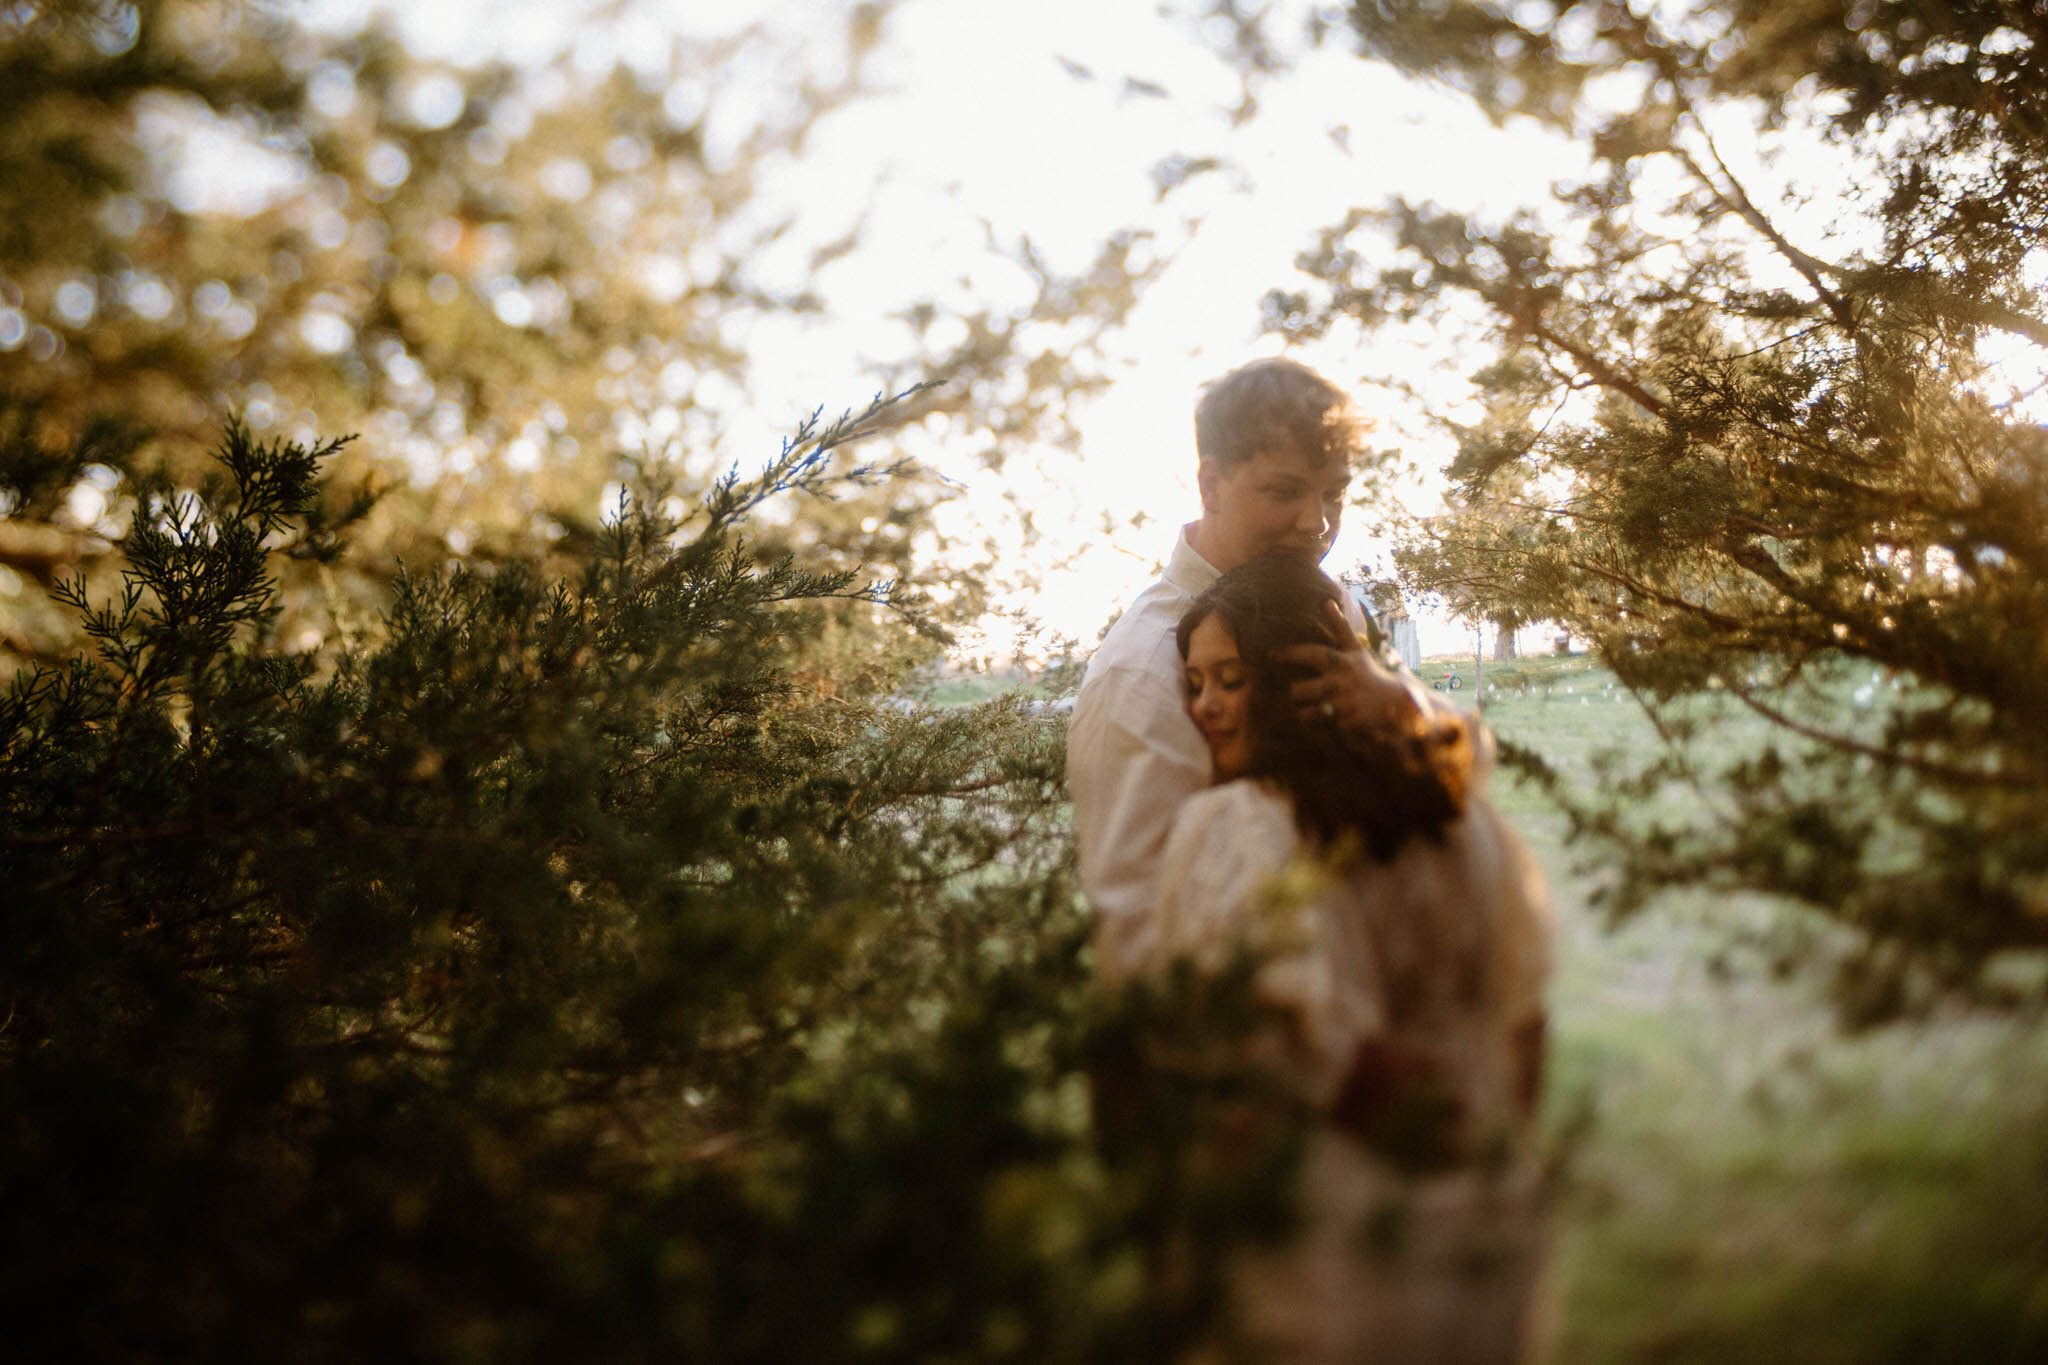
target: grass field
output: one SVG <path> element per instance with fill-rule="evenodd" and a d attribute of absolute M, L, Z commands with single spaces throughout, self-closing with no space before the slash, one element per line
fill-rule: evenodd
<path fill-rule="evenodd" d="M 1787 910 L 1767 904 L 1674 894 L 1629 924 L 1607 928 L 1586 905 L 1600 869 L 1563 842 L 1564 821 L 1539 792 L 1506 778 L 1494 792 L 1548 869 L 1560 911 L 1562 946 L 1552 997 L 1554 1040 L 1547 1120 L 1561 1170 L 1553 1286 L 1557 1361 L 2048 1361 L 2048 1029 L 2040 1021 L 1957 1016 L 1843 1037 L 1812 979 L 1776 979 L 1739 946 Z M 1600 749 L 1648 742 L 1648 724 L 1610 677 L 1583 658 L 1543 658 L 1486 666 L 1485 715 L 1497 733 L 1541 754 L 1571 780 L 1589 781 Z M 1475 699 L 1469 658 L 1459 699 Z"/>
<path fill-rule="evenodd" d="M 2048 1349 L 2048 1020 L 1954 1015 L 1845 1036 L 1812 974 L 1775 977 L 1753 944 L 1794 912 L 1766 902 L 1672 893 L 1626 924 L 1608 926 L 1588 902 L 1601 874 L 1595 853 L 1566 846 L 1564 818 L 1540 790 L 1503 773 L 1492 797 L 1528 839 L 1550 877 L 1561 923 L 1545 1126 L 1558 1171 L 1550 1300 L 1552 1358 L 1562 1365 L 1608 1362 L 2042 1362 Z M 1434 683 L 1456 662 L 1462 704 L 1481 703 L 1495 733 L 1540 754 L 1570 783 L 1594 782 L 1599 752 L 1650 743 L 1650 725 L 1612 677 L 1581 655 L 1485 664 L 1483 696 L 1468 657 L 1425 661 L 1421 676 Z M 1716 742 L 1739 745 L 1760 736 L 1760 722 L 1737 718 Z M 996 684 L 975 678 L 955 683 L 947 703 L 992 694 Z"/>

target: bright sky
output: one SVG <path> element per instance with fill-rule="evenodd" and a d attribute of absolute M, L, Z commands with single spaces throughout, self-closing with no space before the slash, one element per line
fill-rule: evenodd
<path fill-rule="evenodd" d="M 1230 126 L 1240 87 L 1187 17 L 1162 17 L 1151 0 L 1043 0 L 1027 5 L 905 0 L 890 19 L 877 69 L 888 92 L 838 113 L 772 191 L 791 203 L 866 221 L 862 249 L 815 279 L 834 321 L 803 320 L 760 340 L 778 357 L 767 389 L 727 433 L 731 449 L 772 451 L 780 434 L 819 400 L 861 404 L 859 357 L 920 282 L 957 269 L 993 298 L 1015 287 L 984 250 L 984 221 L 1005 241 L 1026 236 L 1056 268 L 1077 269 L 1119 228 L 1152 228 L 1176 254 L 1114 344 L 1115 384 L 1079 411 L 1080 452 L 1019 451 L 997 476 L 977 468 L 947 469 L 966 486 L 950 529 L 994 533 L 1006 554 L 1041 566 L 1041 586 L 1021 608 L 1048 632 L 1090 644 L 1111 615 L 1153 579 L 1179 524 L 1195 514 L 1191 410 L 1200 384 L 1279 344 L 1257 336 L 1257 301 L 1270 288 L 1290 283 L 1292 258 L 1348 209 L 1400 194 L 1502 212 L 1542 200 L 1549 184 L 1578 166 L 1572 149 L 1528 129 L 1492 129 L 1463 103 L 1345 55 L 1341 42 L 1263 92 L 1258 117 Z M 575 5 L 523 0 L 414 0 L 393 8 L 418 51 L 459 61 L 495 54 L 539 62 L 573 43 L 580 63 L 600 69 L 616 56 L 667 52 L 666 34 L 730 31 L 748 20 L 815 26 L 818 6 L 779 0 L 612 6 L 601 20 Z M 1390 373 L 1452 397 L 1461 374 L 1454 359 L 1409 344 L 1370 352 L 1342 340 L 1293 352 L 1373 403 L 1365 378 Z M 1171 154 L 1223 157 L 1231 166 L 1156 202 L 1152 169 Z M 1421 614 L 1424 653 L 1470 646 L 1465 627 Z M 1341 573 L 1379 550 L 1357 525 L 1341 538 L 1326 567 Z M 317 0 L 314 13 L 345 23 L 379 0 Z M 1014 628 L 997 622 L 968 652 L 1002 655 L 1015 639 Z M 1430 467 L 1447 454 L 1398 431 L 1381 435 Z M 1039 539 L 1023 547 L 1005 493 L 1031 511 Z M 762 72 L 764 100 L 788 73 Z M 1127 77 L 1164 93 L 1129 91 Z M 1434 500 L 1429 479 L 1413 495 Z"/>

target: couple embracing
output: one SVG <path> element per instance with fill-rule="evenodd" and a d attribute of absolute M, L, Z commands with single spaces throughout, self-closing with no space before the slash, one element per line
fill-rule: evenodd
<path fill-rule="evenodd" d="M 1524 848 L 1483 799 L 1491 742 L 1476 720 L 1379 662 L 1361 643 L 1359 608 L 1316 567 L 1333 544 L 1365 427 L 1344 393 L 1305 365 L 1275 358 L 1246 365 L 1208 386 L 1195 411 L 1202 515 L 1183 529 L 1162 577 L 1111 628 L 1088 667 L 1069 728 L 1068 767 L 1083 885 L 1097 915 L 1097 969 L 1111 985 L 1182 962 L 1217 971 L 1246 949 L 1260 957 L 1253 991 L 1269 1026 L 1256 1054 L 1318 1114 L 1301 1167 L 1301 1229 L 1288 1245 L 1246 1254 L 1233 1272 L 1238 1314 L 1257 1358 L 1292 1361 L 1512 1361 L 1527 1356 L 1538 1259 L 1538 1188 L 1527 1139 L 1541 1084 L 1550 929 L 1542 882 Z"/>

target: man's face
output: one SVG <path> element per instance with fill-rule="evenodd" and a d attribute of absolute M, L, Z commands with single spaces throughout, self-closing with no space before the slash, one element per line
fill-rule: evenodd
<path fill-rule="evenodd" d="M 1207 539 L 1205 549 L 1214 567 L 1222 573 L 1272 553 L 1299 554 L 1318 562 L 1329 551 L 1338 531 L 1350 476 L 1349 464 L 1339 456 L 1319 464 L 1297 454 L 1263 451 L 1231 468 L 1205 461 L 1198 470 Z"/>

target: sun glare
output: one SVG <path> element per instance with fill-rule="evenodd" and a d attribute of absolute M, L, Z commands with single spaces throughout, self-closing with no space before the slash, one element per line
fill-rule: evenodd
<path fill-rule="evenodd" d="M 1136 232 L 1164 265 L 1108 348 L 1109 384 L 1071 404 L 1074 445 L 1007 451 L 999 472 L 956 458 L 935 438 L 925 453 L 962 491 L 940 528 L 974 548 L 991 547 L 1017 588 L 964 651 L 976 660 L 1045 654 L 1069 639 L 1084 647 L 1152 577 L 1195 507 L 1191 410 L 1202 383 L 1282 343 L 1259 332 L 1259 299 L 1292 280 L 1294 257 L 1347 209 L 1401 196 L 1506 213 L 1582 166 L 1581 153 L 1526 126 L 1497 129 L 1457 99 L 1333 51 L 1314 52 L 1243 121 L 1238 77 L 1206 47 L 1194 15 L 1060 0 L 1021 9 L 909 0 L 890 13 L 874 69 L 881 92 L 841 110 L 768 186 L 772 201 L 813 218 L 810 242 L 860 228 L 859 249 L 816 270 L 800 249 L 752 263 L 771 282 L 816 290 L 825 313 L 761 326 L 751 341 L 777 362 L 748 397 L 721 412 L 723 453 L 773 452 L 781 434 L 821 401 L 859 405 L 864 367 L 888 348 L 911 285 L 953 280 L 961 306 L 1023 306 L 1031 283 L 988 244 L 1025 242 L 1054 270 L 1080 270 L 1114 233 Z M 653 5 L 607 7 L 605 23 L 578 26 L 576 8 L 509 0 L 485 6 L 329 0 L 315 7 L 315 22 L 344 27 L 382 9 L 424 55 L 460 62 L 496 57 L 539 65 L 567 51 L 585 69 L 666 51 L 669 35 L 717 36 L 747 24 L 800 25 L 801 7 L 773 1 L 682 9 Z M 1460 359 L 1441 347 L 1361 343 L 1341 334 L 1292 352 L 1357 391 L 1369 412 L 1380 403 L 1371 381 L 1389 377 L 1449 409 L 1464 393 Z M 1442 438 L 1383 425 L 1382 440 L 1402 444 L 1423 472 L 1409 495 L 1433 503 Z M 1342 573 L 1383 556 L 1357 513 L 1328 563 Z M 1469 646 L 1465 626 L 1419 610 L 1424 652 Z M 767 72 L 758 98 L 776 98 Z"/>

